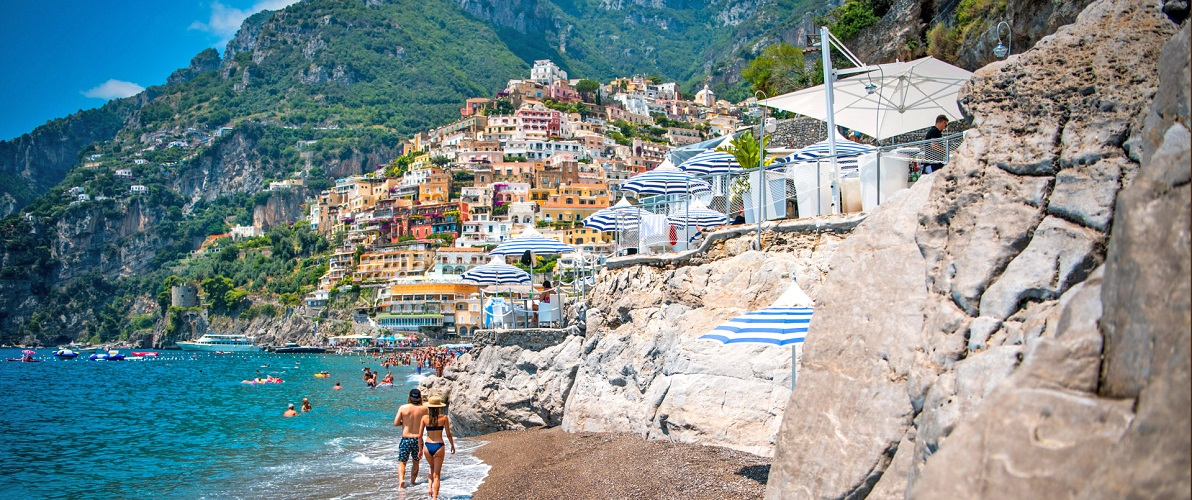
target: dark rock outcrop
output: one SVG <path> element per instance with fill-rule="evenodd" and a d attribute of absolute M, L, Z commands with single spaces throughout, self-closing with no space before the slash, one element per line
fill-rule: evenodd
<path fill-rule="evenodd" d="M 1041 41 L 1034 49 L 976 71 L 962 101 L 975 123 L 957 157 L 940 173 L 925 177 L 905 196 L 879 207 L 840 248 L 818 299 L 799 382 L 787 406 L 766 497 L 1011 497 L 1186 496 L 1189 487 L 1188 350 L 1189 214 L 1187 130 L 1179 123 L 1156 135 L 1142 128 L 1151 101 L 1170 90 L 1158 90 L 1160 67 L 1187 68 L 1186 38 L 1182 56 L 1159 51 L 1177 29 L 1160 11 L 1160 1 L 1097 0 L 1075 22 Z M 1125 145 L 1131 136 L 1164 137 L 1154 159 L 1139 164 Z M 1179 114 L 1165 108 L 1152 115 Z"/>
<path fill-rule="evenodd" d="M 221 61 L 218 51 L 212 48 L 207 48 L 202 51 L 191 60 L 189 66 L 185 68 L 181 68 L 173 72 L 167 79 L 167 85 L 172 85 L 184 83 L 203 73 L 217 70 L 220 67 Z"/>

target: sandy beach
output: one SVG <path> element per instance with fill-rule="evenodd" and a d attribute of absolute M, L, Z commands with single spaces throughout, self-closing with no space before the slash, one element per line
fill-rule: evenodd
<path fill-rule="evenodd" d="M 539 499 L 574 498 L 644 498 L 648 499 L 745 498 L 762 498 L 769 473 L 769 459 L 724 448 L 644 440 L 635 434 L 567 433 L 556 427 L 514 431 L 504 431 L 476 437 L 488 443 L 474 453 L 492 468 L 475 495 L 476 499 L 503 498 Z"/>

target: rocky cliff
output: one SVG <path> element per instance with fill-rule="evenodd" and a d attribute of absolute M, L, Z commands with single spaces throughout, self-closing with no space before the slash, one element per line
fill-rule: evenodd
<path fill-rule="evenodd" d="M 1177 27 L 1162 14 L 1160 1 L 1097 0 L 1075 22 L 1039 42 L 1034 49 L 978 70 L 961 101 L 975 121 L 961 152 L 943 172 L 925 177 L 904 196 L 877 209 L 834 254 L 831 272 L 820 291 L 798 385 L 788 402 L 767 491 L 767 498 L 840 497 L 1158 497 L 1187 496 L 1189 489 L 1189 285 L 1188 28 L 1172 39 Z"/>
<path fill-rule="evenodd" d="M 8 141 L 0 141 L 0 219 L 24 206 L 64 179 L 67 171 L 79 163 L 79 152 L 94 142 L 111 140 L 123 126 L 133 107 L 131 99 L 112 102 L 100 108 L 79 112 L 67 117 L 53 120 L 29 133 Z"/>
<path fill-rule="evenodd" d="M 566 431 L 634 432 L 648 438 L 720 445 L 765 456 L 772 452 L 775 435 L 791 385 L 792 347 L 749 344 L 726 345 L 696 339 L 720 323 L 748 311 L 767 307 L 795 279 L 811 297 L 817 296 L 827 270 L 826 264 L 848 232 L 816 231 L 816 223 L 801 222 L 796 229 L 767 234 L 764 251 L 749 250 L 755 236 L 745 235 L 714 244 L 709 252 L 679 266 L 660 261 L 652 265 L 635 265 L 603 272 L 587 303 L 584 333 L 561 336 L 545 347 L 521 338 L 484 347 L 459 359 L 442 379 L 433 379 L 426 385 L 429 392 L 448 392 L 453 403 L 453 424 L 465 435 L 542 425 L 562 425 Z"/>

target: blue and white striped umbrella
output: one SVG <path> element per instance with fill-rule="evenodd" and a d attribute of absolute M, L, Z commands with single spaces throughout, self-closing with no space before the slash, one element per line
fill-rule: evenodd
<path fill-rule="evenodd" d="M 793 280 L 789 288 L 768 308 L 748 313 L 732 319 L 699 338 L 701 340 L 719 341 L 725 344 L 738 343 L 758 343 L 776 345 L 798 345 L 805 341 L 813 311 L 813 302 Z M 796 353 L 792 347 L 792 390 L 794 389 L 796 374 Z"/>
<path fill-rule="evenodd" d="M 666 169 L 660 168 L 635 175 L 622 184 L 621 190 L 633 192 L 638 195 L 668 195 L 710 192 L 712 187 L 706 182 L 697 178 L 693 174 L 673 168 Z"/>
<path fill-rule="evenodd" d="M 699 154 L 691 158 L 679 165 L 680 169 L 689 173 L 697 175 L 702 175 L 723 174 L 742 169 L 735 157 L 730 154 L 720 151 L 710 150 Z"/>
<path fill-rule="evenodd" d="M 724 214 L 708 208 L 699 199 L 694 199 L 685 206 L 674 208 L 671 213 L 667 218 L 668 223 L 680 227 L 712 227 L 728 224 L 728 219 Z"/>
<path fill-rule="evenodd" d="M 506 264 L 502 257 L 494 256 L 490 262 L 467 271 L 462 275 L 462 279 L 483 285 L 520 284 L 528 284 L 531 280 L 530 275 L 519 268 Z"/>
<path fill-rule="evenodd" d="M 637 226 L 640 222 L 641 216 L 644 211 L 639 207 L 633 206 L 625 199 L 623 199 L 613 206 L 599 210 L 583 220 L 583 225 L 600 231 L 613 231 Z"/>
<path fill-rule="evenodd" d="M 858 157 L 874 150 L 874 147 L 848 140 L 838 136 L 836 141 L 837 163 L 842 169 L 856 169 L 858 165 Z M 801 163 L 814 162 L 819 159 L 830 157 L 830 144 L 825 140 L 808 146 L 804 148 L 778 160 L 779 163 Z"/>
<path fill-rule="evenodd" d="M 575 249 L 557 240 L 546 238 L 532 228 L 527 228 L 522 234 L 499 245 L 488 253 L 492 255 L 521 255 L 528 250 L 537 255 L 568 253 Z"/>
<path fill-rule="evenodd" d="M 724 343 L 762 343 L 778 345 L 786 345 L 804 342 L 813 311 L 811 307 L 771 307 L 736 317 L 701 337 L 706 340 L 717 340 Z"/>

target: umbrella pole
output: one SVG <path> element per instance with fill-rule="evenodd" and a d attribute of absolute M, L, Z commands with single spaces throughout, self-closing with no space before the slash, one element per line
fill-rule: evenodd
<path fill-rule="evenodd" d="M 797 343 L 792 345 L 792 383 L 791 388 L 792 392 L 795 388 L 797 375 L 796 364 L 797 360 L 796 351 L 798 345 Z"/>

